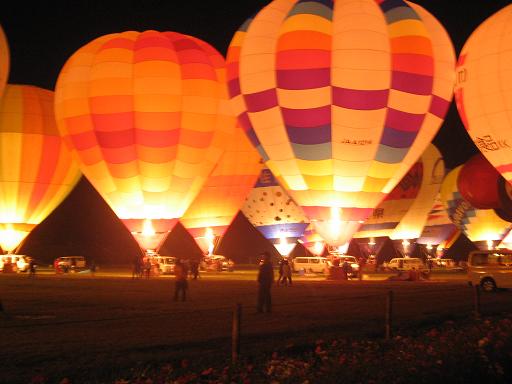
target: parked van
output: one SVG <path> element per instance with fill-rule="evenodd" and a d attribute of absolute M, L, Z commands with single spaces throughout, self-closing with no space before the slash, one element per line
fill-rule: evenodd
<path fill-rule="evenodd" d="M 423 272 L 428 270 L 428 269 L 420 258 L 393 258 L 387 263 L 383 263 L 384 267 L 390 270 L 397 271 L 403 271 L 410 270 L 414 269 Z"/>
<path fill-rule="evenodd" d="M 468 281 L 470 285 L 480 285 L 482 289 L 487 292 L 493 291 L 499 288 L 512 288 L 512 250 L 490 250 L 488 251 L 473 251 L 469 254 L 467 267 L 468 277 Z"/>
<path fill-rule="evenodd" d="M 323 257 L 297 257 L 293 259 L 292 265 L 292 269 L 294 272 L 298 272 L 302 270 L 306 272 L 315 273 L 326 273 L 328 266 L 328 262 L 327 258 Z"/>
<path fill-rule="evenodd" d="M 65 273 L 70 272 L 76 272 L 80 271 L 85 270 L 86 266 L 86 262 L 84 256 L 65 256 L 57 258 L 54 262 L 54 266 L 56 270 L 55 272 L 59 272 L 61 271 Z"/>
<path fill-rule="evenodd" d="M 164 274 L 173 274 L 175 269 L 176 261 L 177 261 L 176 257 L 171 256 L 167 256 L 157 255 L 159 256 L 154 256 L 154 260 L 155 260 L 158 267 L 159 273 Z"/>

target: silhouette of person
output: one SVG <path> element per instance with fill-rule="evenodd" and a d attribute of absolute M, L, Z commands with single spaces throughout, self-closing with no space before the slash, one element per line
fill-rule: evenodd
<path fill-rule="evenodd" d="M 259 284 L 258 296 L 257 305 L 257 312 L 260 313 L 266 312 L 269 313 L 271 312 L 271 287 L 274 281 L 274 275 L 273 266 L 271 260 L 271 255 L 267 252 L 262 253 L 262 261 L 259 267 L 258 277 L 257 280 Z"/>

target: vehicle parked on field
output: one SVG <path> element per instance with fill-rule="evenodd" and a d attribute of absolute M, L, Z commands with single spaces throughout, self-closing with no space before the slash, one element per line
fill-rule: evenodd
<path fill-rule="evenodd" d="M 222 255 L 212 254 L 213 255 L 208 255 L 203 258 L 200 263 L 200 269 L 204 271 L 217 271 L 219 272 L 224 271 L 233 272 L 235 268 L 235 263 L 230 259 Z"/>
<path fill-rule="evenodd" d="M 393 271 L 406 271 L 414 269 L 423 272 L 428 272 L 428 269 L 420 258 L 409 258 L 393 258 L 388 262 L 383 263 L 383 268 Z"/>
<path fill-rule="evenodd" d="M 494 291 L 499 288 L 512 288 L 512 250 L 489 250 L 487 251 L 471 251 L 468 257 L 467 269 L 468 283 L 471 285 L 479 285 L 483 291 L 489 292 Z"/>
<path fill-rule="evenodd" d="M 328 263 L 328 259 L 324 257 L 295 257 L 292 261 L 292 272 L 298 272 L 302 271 L 312 273 L 327 273 L 329 264 Z"/>
<path fill-rule="evenodd" d="M 64 273 L 73 272 L 71 273 L 82 271 L 86 269 L 86 264 L 85 257 L 81 256 L 65 256 L 55 259 L 54 264 L 55 272 L 58 273 L 62 272 Z"/>
<path fill-rule="evenodd" d="M 345 255 L 343 255 L 339 257 L 339 266 L 342 268 L 346 268 L 346 272 L 348 277 L 358 277 L 360 270 L 359 272 L 360 267 L 358 262 L 355 256 Z"/>
<path fill-rule="evenodd" d="M 177 259 L 176 257 L 170 256 L 156 255 L 158 256 L 153 256 L 153 259 L 157 266 L 159 273 L 164 274 L 173 274 L 174 272 Z"/>
<path fill-rule="evenodd" d="M 10 254 L 0 255 L 0 271 L 5 273 L 12 272 L 25 272 L 29 270 L 30 261 L 32 258 L 26 255 Z"/>

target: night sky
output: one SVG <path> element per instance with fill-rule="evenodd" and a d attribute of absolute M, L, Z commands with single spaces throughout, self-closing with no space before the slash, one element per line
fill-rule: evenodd
<path fill-rule="evenodd" d="M 133 30 L 141 31 L 151 29 L 162 31 L 174 31 L 192 35 L 208 42 L 225 55 L 231 37 L 241 23 L 269 2 L 265 0 L 199 1 L 160 0 L 104 1 L 48 1 L 35 2 L 13 1 L 1 3 L 0 21 L 10 45 L 11 63 L 9 83 L 34 85 L 49 89 L 53 89 L 61 68 L 71 54 L 86 43 L 104 34 Z M 50 261 L 55 255 L 76 254 L 96 255 L 100 261 L 124 262 L 130 259 L 136 250 L 136 246 L 128 233 L 87 181 L 82 181 L 63 204 L 29 236 L 21 251 Z M 506 0 L 422 0 L 416 2 L 424 7 L 438 19 L 446 28 L 458 53 L 473 30 L 488 17 L 511 2 Z M 434 142 L 443 153 L 447 167 L 452 168 L 463 163 L 477 151 L 462 126 L 453 102 L 449 113 Z M 257 232 L 253 231 L 240 216 L 237 220 L 237 228 L 229 233 L 226 242 L 232 250 L 240 248 L 236 240 L 242 238 L 257 252 L 267 246 Z M 178 228 L 166 245 L 174 253 L 198 251 L 191 246 L 182 229 Z"/>

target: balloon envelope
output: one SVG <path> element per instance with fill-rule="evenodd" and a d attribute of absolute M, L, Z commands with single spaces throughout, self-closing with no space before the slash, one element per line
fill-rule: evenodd
<path fill-rule="evenodd" d="M 268 240 L 273 243 L 276 248 L 283 255 L 289 254 L 308 225 L 307 220 L 302 210 L 278 183 L 270 171 L 266 168 L 262 170 L 254 187 L 249 194 L 242 208 L 242 212 L 253 226 Z"/>
<path fill-rule="evenodd" d="M 326 240 L 337 244 L 346 242 L 373 210 L 404 176 L 437 132 L 447 111 L 452 95 L 454 71 L 454 51 L 448 35 L 434 17 L 417 5 L 405 1 L 383 2 L 368 0 L 353 2 L 275 0 L 244 24 L 234 36 L 228 54 L 228 72 L 229 90 L 241 123 L 267 165 Z M 338 236 L 330 236 L 329 229 L 338 231 Z"/>
<path fill-rule="evenodd" d="M 233 132 L 236 122 L 229 108 L 225 86 L 225 65 L 223 57 L 207 43 L 193 37 L 173 32 L 146 31 L 142 32 L 129 31 L 102 36 L 79 49 L 70 57 L 60 73 L 56 89 L 55 109 L 59 128 L 72 148 L 85 175 L 138 240 L 151 238 L 151 249 L 158 245 L 197 195 L 222 153 L 226 138 Z"/>
<path fill-rule="evenodd" d="M 502 219 L 491 209 L 477 209 L 464 199 L 458 189 L 458 178 L 461 172 L 462 166 L 458 166 L 448 174 L 443 182 L 441 189 L 441 198 L 448 215 L 455 226 L 459 229 L 478 247 L 484 249 L 488 247 L 497 245 L 508 233 L 512 227 L 512 223 L 506 221 Z"/>
<path fill-rule="evenodd" d="M 7 39 L 3 30 L 0 25 L 0 96 L 3 94 L 8 78 L 10 62 L 10 54 Z"/>
<path fill-rule="evenodd" d="M 247 196 L 254 186 L 263 166 L 260 156 L 251 144 L 243 131 L 238 127 L 229 140 L 226 150 L 202 189 L 180 221 L 193 237 L 204 253 L 212 253 L 215 240 L 223 236 L 225 232 L 244 203 Z"/>
<path fill-rule="evenodd" d="M 80 176 L 79 170 L 58 132 L 53 113 L 53 92 L 32 86 L 22 85 L 7 85 L 3 96 L 0 100 L 0 245 L 4 251 L 13 251 L 35 226 L 45 219 L 64 199 L 76 184 Z"/>
<path fill-rule="evenodd" d="M 455 90 L 455 97 L 458 110 L 465 127 L 475 144 L 492 165 L 497 169 L 508 182 L 512 181 L 512 61 L 511 53 L 512 45 L 512 5 L 508 5 L 484 21 L 471 35 L 465 44 L 458 59 L 457 68 L 457 80 Z"/>

